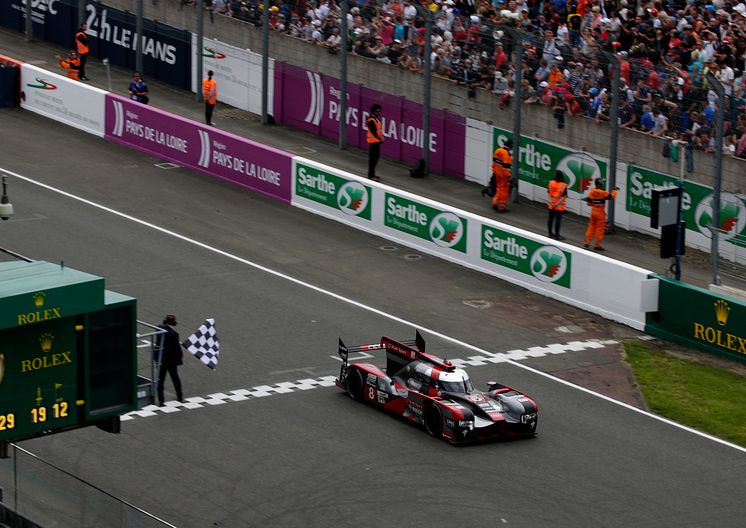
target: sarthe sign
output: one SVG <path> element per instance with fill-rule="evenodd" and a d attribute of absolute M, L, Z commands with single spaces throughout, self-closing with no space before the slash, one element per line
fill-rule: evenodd
<path fill-rule="evenodd" d="M 720 240 L 741 247 L 746 246 L 746 197 L 728 192 L 721 192 L 719 218 L 714 219 L 713 204 L 714 193 L 713 188 L 686 180 L 683 184 L 683 219 L 691 232 L 687 234 L 687 240 L 691 239 L 690 233 L 698 234 L 707 238 L 703 245 L 707 248 L 711 237 L 710 227 L 714 222 L 721 231 Z M 657 187 L 676 186 L 678 179 L 659 172 L 649 170 L 633 165 L 628 165 L 627 174 L 627 192 L 626 207 L 629 212 L 650 218 L 652 191 Z"/>
<path fill-rule="evenodd" d="M 713 293 L 707 290 L 679 282 L 660 276 L 656 276 L 659 280 L 659 306 L 657 312 L 648 313 L 645 331 L 652 334 L 719 355 L 726 356 L 746 363 L 746 303 L 733 298 Z"/>

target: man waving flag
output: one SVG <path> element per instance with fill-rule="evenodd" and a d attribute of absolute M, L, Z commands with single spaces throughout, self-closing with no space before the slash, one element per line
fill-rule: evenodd
<path fill-rule="evenodd" d="M 205 321 L 196 331 L 185 340 L 182 344 L 186 349 L 204 364 L 213 369 L 217 367 L 220 344 L 217 335 L 214 319 L 210 318 Z"/>

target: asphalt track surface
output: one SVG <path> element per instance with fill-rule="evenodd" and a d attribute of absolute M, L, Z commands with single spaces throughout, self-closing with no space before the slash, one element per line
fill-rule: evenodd
<path fill-rule="evenodd" d="M 456 448 L 427 436 L 422 430 L 372 408 L 354 402 L 334 387 L 318 387 L 140 417 L 124 422 L 121 435 L 110 435 L 92 428 L 21 442 L 21 446 L 177 527 L 254 527 L 367 526 L 660 527 L 743 526 L 746 504 L 738 497 L 746 487 L 745 452 L 539 373 L 557 368 L 557 362 L 583 360 L 582 354 L 528 361 L 532 369 L 509 361 L 468 368 L 477 387 L 493 379 L 526 391 L 540 403 L 539 435 L 533 439 Z M 17 215 L 0 226 L 0 244 L 35 259 L 52 261 L 106 277 L 107 288 L 138 298 L 138 319 L 158 323 L 165 313 L 177 313 L 183 337 L 208 317 L 216 318 L 222 343 L 221 363 L 214 373 L 189 357 L 181 372 L 187 399 L 336 375 L 340 364 L 333 357 L 339 335 L 349 344 L 377 341 L 383 334 L 407 339 L 414 333 L 412 322 L 424 330 L 430 350 L 451 358 L 467 358 L 477 353 L 473 347 L 496 353 L 568 341 L 556 328 L 573 324 L 587 329 L 585 336 L 603 338 L 631 337 L 635 332 L 481 274 L 415 252 L 185 169 L 164 170 L 154 167 L 156 160 L 20 110 L 3 110 L 0 131 L 3 168 L 69 195 L 11 176 L 9 192 Z M 21 475 L 36 484 L 20 491 L 47 499 L 41 506 L 21 493 L 22 506 L 77 511 L 47 519 L 47 526 L 156 526 L 109 518 L 94 499 L 80 505 L 42 478 Z M 491 300 L 491 309 L 476 309 L 473 300 Z M 4 480 L 11 461 L 0 461 Z M 111 210 L 79 201 L 78 196 Z"/>

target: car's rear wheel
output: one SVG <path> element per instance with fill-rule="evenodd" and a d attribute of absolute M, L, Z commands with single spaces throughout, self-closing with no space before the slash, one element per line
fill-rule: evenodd
<path fill-rule="evenodd" d="M 347 393 L 352 399 L 358 401 L 362 399 L 364 385 L 362 375 L 359 369 L 350 367 L 347 378 Z"/>
<path fill-rule="evenodd" d="M 432 404 L 431 406 L 427 408 L 424 419 L 427 432 L 432 436 L 438 438 L 442 437 L 442 417 L 440 409 Z"/>

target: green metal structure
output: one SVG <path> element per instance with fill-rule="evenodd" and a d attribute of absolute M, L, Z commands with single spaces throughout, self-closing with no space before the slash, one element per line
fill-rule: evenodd
<path fill-rule="evenodd" d="M 46 262 L 0 262 L 0 442 L 12 442 L 74 428 L 96 425 L 110 432 L 119 432 L 119 416 L 137 408 L 136 299 L 106 290 L 104 278 Z"/>

